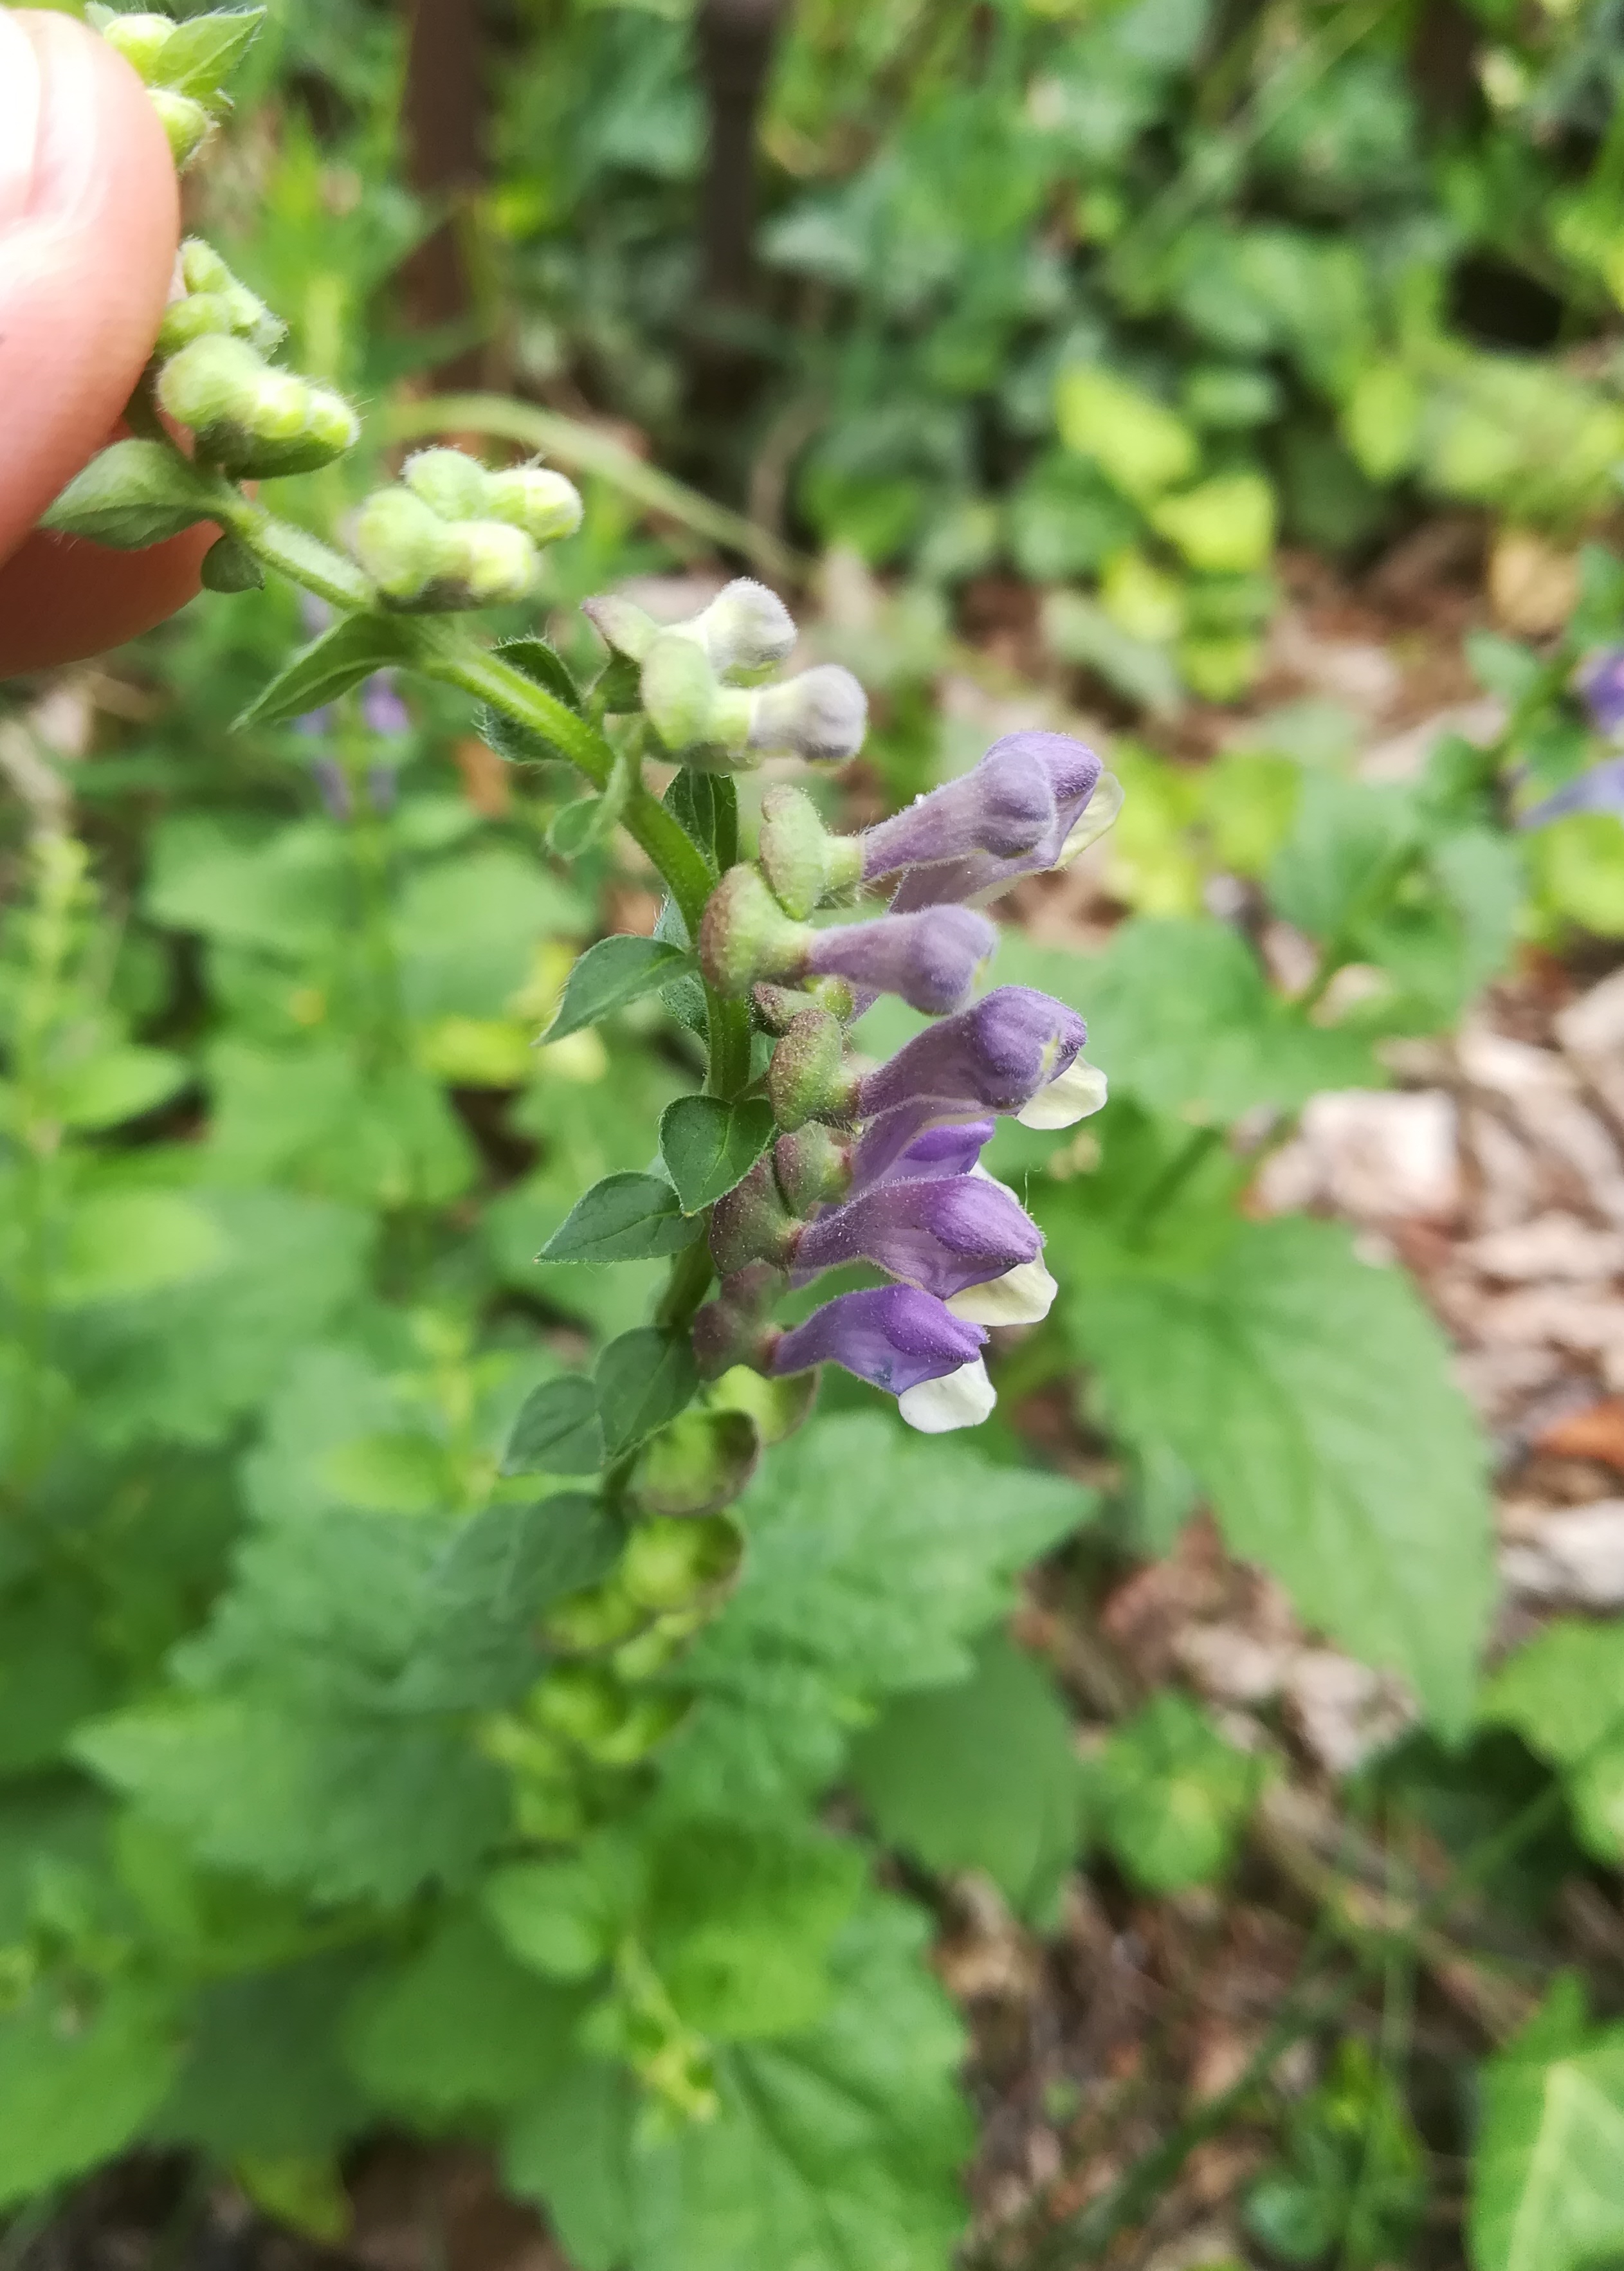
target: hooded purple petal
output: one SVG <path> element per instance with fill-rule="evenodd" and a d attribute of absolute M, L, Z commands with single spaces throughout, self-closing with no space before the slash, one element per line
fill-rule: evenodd
<path fill-rule="evenodd" d="M 940 1300 L 911 1286 L 894 1285 L 838 1295 L 778 1341 L 771 1360 L 771 1372 L 783 1376 L 826 1362 L 836 1363 L 873 1385 L 898 1396 L 928 1381 L 942 1378 L 977 1359 L 987 1337 L 985 1329 L 956 1318 Z"/>
<path fill-rule="evenodd" d="M 933 1127 L 916 1138 L 885 1172 L 892 1178 L 914 1180 L 969 1174 L 996 1129 L 993 1119 L 984 1118 L 965 1123 L 955 1122 Z"/>
<path fill-rule="evenodd" d="M 894 856 L 903 824 L 928 810 L 931 797 L 870 835 L 894 829 L 898 834 L 876 855 L 886 866 L 871 865 L 865 851 L 865 876 L 872 876 L 898 866 L 910 866 L 891 903 L 895 912 L 985 897 L 1008 887 L 1022 875 L 1051 869 L 1061 861 L 1066 842 L 1094 793 L 1102 771 L 1099 757 L 1084 745 L 1064 735 L 1032 732 L 1009 736 L 999 742 L 965 779 L 933 794 L 944 795 L 971 789 L 985 772 L 1002 789 L 1012 775 L 1009 753 L 1018 753 L 1015 762 L 1042 775 L 1052 808 L 1044 826 L 1022 845 L 1013 842 L 1013 827 L 1005 828 L 1007 849 L 994 840 L 992 830 L 944 850 L 913 852 L 905 862 Z M 950 833 L 944 827 L 936 840 L 945 845 Z M 927 833 L 920 828 L 918 840 L 927 845 Z"/>
<path fill-rule="evenodd" d="M 1017 1111 L 1042 1086 L 1069 1067 L 1087 1040 L 1083 1018 L 1059 1001 L 1032 987 L 1008 986 L 995 988 L 974 1004 L 919 1034 L 891 1058 L 863 1077 L 859 1106 L 866 1117 L 926 1099 L 972 1109 L 973 1114 Z"/>
<path fill-rule="evenodd" d="M 1054 829 L 1057 800 L 1041 745 L 1063 741 L 1063 737 L 1024 733 L 1007 737 L 995 744 L 970 772 L 921 796 L 902 812 L 867 831 L 861 839 L 865 881 L 920 865 L 960 859 L 980 851 L 1010 858 L 1031 851 Z"/>
<path fill-rule="evenodd" d="M 823 1210 L 802 1232 L 794 1255 L 793 1275 L 801 1283 L 825 1269 L 865 1260 L 944 1300 L 1039 1256 L 1043 1237 L 1009 1190 L 987 1177 L 965 1175 L 919 1180 L 888 1180 L 838 1207 Z"/>
<path fill-rule="evenodd" d="M 995 950 L 998 933 L 989 921 L 964 906 L 940 906 L 904 917 L 887 915 L 872 921 L 816 932 L 807 949 L 806 968 L 813 975 L 838 977 L 856 987 L 897 994 L 927 1015 L 940 1015 L 957 1009 L 968 996 L 980 967 Z"/>

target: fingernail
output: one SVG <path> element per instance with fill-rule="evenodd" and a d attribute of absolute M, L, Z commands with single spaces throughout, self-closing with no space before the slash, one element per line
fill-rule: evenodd
<path fill-rule="evenodd" d="M 34 47 L 14 12 L 0 5 L 0 227 L 4 227 L 28 212 L 34 174 L 42 103 L 41 76 Z"/>

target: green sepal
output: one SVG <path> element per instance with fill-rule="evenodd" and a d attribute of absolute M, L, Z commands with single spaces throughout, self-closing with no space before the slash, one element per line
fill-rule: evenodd
<path fill-rule="evenodd" d="M 229 533 L 221 535 L 206 553 L 201 564 L 200 579 L 205 588 L 218 592 L 233 593 L 264 588 L 264 579 L 263 569 L 252 551 L 235 536 Z"/>

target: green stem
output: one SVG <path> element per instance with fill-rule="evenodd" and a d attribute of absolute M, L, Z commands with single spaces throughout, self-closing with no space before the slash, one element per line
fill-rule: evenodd
<path fill-rule="evenodd" d="M 680 1251 L 674 1258 L 670 1277 L 656 1313 L 656 1322 L 664 1328 L 685 1330 L 705 1297 L 714 1271 L 707 1240 L 701 1239 Z"/>
<path fill-rule="evenodd" d="M 339 609 L 347 612 L 368 611 L 375 606 L 376 595 L 363 571 L 346 558 L 304 530 L 281 519 L 239 492 L 237 501 L 223 517 L 232 532 L 266 564 Z"/>

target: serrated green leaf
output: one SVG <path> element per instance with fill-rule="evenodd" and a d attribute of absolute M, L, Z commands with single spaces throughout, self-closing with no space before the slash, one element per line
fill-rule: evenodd
<path fill-rule="evenodd" d="M 128 2147 L 168 2089 L 178 2058 L 180 2030 L 168 2000 L 147 1984 L 117 1982 L 99 1997 L 89 2014 L 58 1998 L 52 1984 L 43 1982 L 0 2018 L 0 2207 L 10 2208 L 82 2173 Z"/>
<path fill-rule="evenodd" d="M 362 1899 L 397 1908 L 430 1888 L 464 1883 L 506 1825 L 506 1781 L 456 1729 L 408 1719 L 378 1720 L 361 1713 L 292 1709 L 282 1694 L 201 1697 L 127 1712 L 85 1731 L 74 1745 L 77 1755 L 144 1812 L 175 1831 L 201 1861 L 272 1884 L 302 1888 L 319 1899 L 339 1902 Z"/>
<path fill-rule="evenodd" d="M 596 1474 L 605 1461 L 605 1437 L 593 1383 L 583 1375 L 570 1374 L 548 1381 L 533 1391 L 518 1415 L 503 1461 L 503 1473 L 540 1472 L 564 1475 Z"/>
<path fill-rule="evenodd" d="M 376 2103 L 423 2121 L 507 2107 L 545 2088 L 572 2059 L 571 2035 L 582 2006 L 579 1997 L 548 1983 L 514 1960 L 480 1911 L 464 1908 L 442 1918 L 423 1946 L 361 1996 L 345 2028 L 350 2065 Z"/>
<path fill-rule="evenodd" d="M 689 1335 L 645 1327 L 618 1337 L 600 1353 L 594 1375 L 603 1431 L 610 1457 L 617 1457 L 681 1413 L 698 1389 L 698 1376 Z"/>
<path fill-rule="evenodd" d="M 1341 1227 L 1300 1220 L 1236 1224 L 1199 1254 L 1144 1258 L 1121 1252 L 1113 1275 L 1101 1247 L 1088 1247 L 1094 1282 L 1065 1308 L 1066 1328 L 1079 1352 L 1097 1367 L 1115 1422 L 1133 1439 L 1167 1444 L 1209 1491 L 1232 1549 L 1280 1577 L 1302 1613 L 1365 1659 L 1404 1673 L 1442 1729 L 1459 1729 L 1468 1716 L 1494 1585 L 1485 1447 L 1449 1371 L 1447 1347 L 1409 1284 L 1397 1270 L 1364 1264 Z M 1065 1222 L 1051 1218 L 1051 1262 L 1066 1283 Z"/>
<path fill-rule="evenodd" d="M 1587 2271 L 1624 2252 L 1624 2026 L 1590 2030 L 1586 2024 L 1582 1988 L 1569 1977 L 1558 1982 L 1541 2013 L 1482 2074 L 1482 2118 L 1473 2155 L 1470 2238 L 1473 2271 Z"/>
<path fill-rule="evenodd" d="M 1240 1825 L 1256 1798 L 1261 1781 L 1260 1762 L 1225 1742 L 1196 1705 L 1176 1691 L 1156 1694 L 1138 1713 L 1115 1729 L 1096 1764 L 1093 1784 L 1100 1821 L 1114 1852 L 1133 1879 L 1147 1890 L 1167 1894 L 1212 1880 L 1227 1867 Z"/>
<path fill-rule="evenodd" d="M 1588 1848 L 1603 1860 L 1616 1864 L 1624 1851 L 1624 1622 L 1600 1624 L 1560 1619 L 1532 1638 L 1501 1666 L 1485 1691 L 1480 1715 L 1487 1721 L 1513 1727 L 1532 1750 L 1558 1766 L 1566 1783 L 1577 1828 Z"/>
<path fill-rule="evenodd" d="M 694 1095 L 676 1098 L 660 1119 L 660 1152 L 686 1214 L 696 1214 L 736 1187 L 775 1136 L 776 1125 L 771 1106 L 764 1100 L 745 1098 L 731 1102 L 714 1097 Z"/>
<path fill-rule="evenodd" d="M 494 651 L 503 659 L 578 714 L 583 707 L 579 689 L 563 660 L 548 643 L 533 636 L 501 642 Z M 507 763 L 520 763 L 557 762 L 566 755 L 545 737 L 488 704 L 479 712 L 479 736 Z"/>
<path fill-rule="evenodd" d="M 667 1753 L 667 1779 L 682 1803 L 698 1811 L 746 1817 L 781 1809 L 837 1779 L 855 1719 L 889 1695 L 947 1686 L 972 1673 L 971 1640 L 1011 1606 L 1013 1575 L 1093 1513 L 1092 1496 L 1059 1476 L 988 1465 L 963 1447 L 910 1437 L 879 1415 L 842 1415 L 803 1430 L 776 1448 L 737 1508 L 750 1545 L 736 1593 L 684 1660 L 683 1677 L 704 1701 Z"/>
<path fill-rule="evenodd" d="M 333 702 L 377 671 L 410 660 L 410 635 L 399 622 L 379 615 L 357 614 L 344 617 L 296 654 L 235 720 L 235 729 L 263 728 L 285 723 Z"/>
<path fill-rule="evenodd" d="M 1030 1657 L 996 1633 L 981 1642 L 972 1678 L 957 1686 L 896 1699 L 853 1747 L 851 1776 L 882 1839 L 935 1872 L 985 1871 L 1018 1913 L 1041 1925 L 1048 1921 L 1081 1837 L 1083 1781 L 1069 1716 L 1053 1683 Z"/>
<path fill-rule="evenodd" d="M 103 450 L 67 485 L 42 517 L 41 525 L 57 533 L 85 538 L 117 549 L 143 548 L 178 534 L 200 520 L 217 517 L 231 504 L 235 495 L 222 483 L 197 470 L 164 443 L 138 439 L 123 439 Z"/>
<path fill-rule="evenodd" d="M 550 1043 L 567 1037 L 671 982 L 674 978 L 693 968 L 692 957 L 681 948 L 650 937 L 619 935 L 600 941 L 588 948 L 570 969 L 556 1013 L 541 1038 Z"/>
<path fill-rule="evenodd" d="M 71 1308 L 128 1301 L 204 1277 L 221 1268 L 230 1256 L 230 1245 L 217 1218 L 190 1197 L 168 1191 L 131 1190 L 93 1193 L 81 1199 L 71 1211 L 64 1248 L 52 1281 L 51 1298 L 55 1306 Z"/>
<path fill-rule="evenodd" d="M 146 2127 L 153 2142 L 195 2146 L 229 2163 L 243 2155 L 290 2156 L 322 2154 L 364 2127 L 370 2110 L 341 2058 L 337 2020 L 369 1967 L 369 1956 L 346 1948 L 276 1969 L 212 1983 L 205 1991 L 190 2028 L 185 2059 L 164 2103 Z"/>
<path fill-rule="evenodd" d="M 578 1200 L 536 1258 L 543 1262 L 598 1262 L 657 1258 L 680 1250 L 704 1233 L 703 1221 L 683 1214 L 674 1188 L 663 1178 L 645 1173 L 619 1173 L 602 1179 Z"/>
<path fill-rule="evenodd" d="M 781 2040 L 734 2045 L 718 2057 L 719 2115 L 667 2136 L 639 2129 L 634 2096 L 611 2073 L 578 2064 L 521 2110 L 506 2132 L 503 2171 L 515 2191 L 544 2200 L 581 2271 L 758 2271 L 766 2264 L 800 2271 L 944 2271 L 965 2216 L 957 2175 L 971 2149 L 970 2121 L 953 2082 L 964 2043 L 955 2014 L 923 1962 L 924 1919 L 898 1902 L 870 1895 L 833 1950 L 834 2002 L 816 2028 Z"/>

